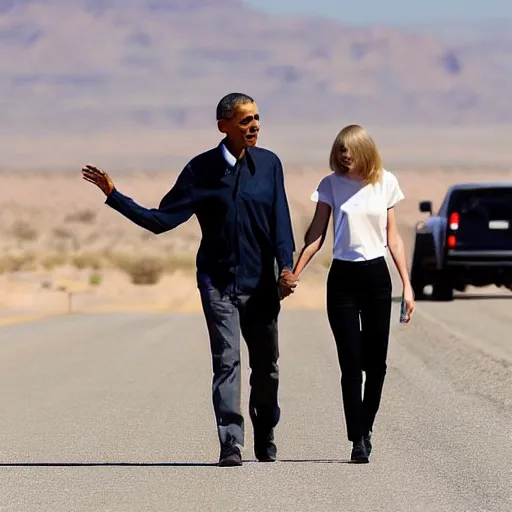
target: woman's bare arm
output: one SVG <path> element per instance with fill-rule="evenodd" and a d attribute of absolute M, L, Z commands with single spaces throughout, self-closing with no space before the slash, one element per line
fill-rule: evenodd
<path fill-rule="evenodd" d="M 298 277 L 314 256 L 321 248 L 325 240 L 331 214 L 331 207 L 327 204 L 320 201 L 317 204 L 313 218 L 305 235 L 304 246 L 300 253 L 299 257 L 296 263 L 293 273 L 297 279 Z"/>
<path fill-rule="evenodd" d="M 403 240 L 398 231 L 397 223 L 394 208 L 389 208 L 387 215 L 387 241 L 389 249 L 402 281 L 404 298 L 408 309 L 408 321 L 415 308 L 414 300 L 414 295 L 408 273 L 405 249 Z"/>
<path fill-rule="evenodd" d="M 410 286 L 410 282 L 407 267 L 406 255 L 403 240 L 398 231 L 394 208 L 389 208 L 387 215 L 387 242 L 390 252 L 398 271 L 404 287 Z"/>

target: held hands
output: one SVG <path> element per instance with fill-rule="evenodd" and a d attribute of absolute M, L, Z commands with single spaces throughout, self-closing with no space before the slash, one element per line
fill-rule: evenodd
<path fill-rule="evenodd" d="M 82 168 L 82 173 L 83 179 L 90 182 L 94 184 L 103 191 L 103 193 L 107 196 L 115 189 L 114 184 L 108 174 L 104 171 L 97 167 L 89 164 Z"/>
<path fill-rule="evenodd" d="M 297 285 L 298 279 L 290 270 L 286 269 L 282 271 L 279 281 L 279 288 L 280 300 L 282 300 L 290 295 L 294 292 Z"/>

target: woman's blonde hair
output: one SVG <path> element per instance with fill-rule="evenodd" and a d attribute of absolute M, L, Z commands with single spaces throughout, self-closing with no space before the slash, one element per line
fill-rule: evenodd
<path fill-rule="evenodd" d="M 366 184 L 374 184 L 380 181 L 382 173 L 383 165 L 381 157 L 375 142 L 365 129 L 358 125 L 349 125 L 342 129 L 336 137 L 332 146 L 329 162 L 332 171 L 339 174 L 346 174 L 346 170 L 343 165 L 342 159 L 344 150 L 347 150 L 351 161 L 356 168 Z"/>

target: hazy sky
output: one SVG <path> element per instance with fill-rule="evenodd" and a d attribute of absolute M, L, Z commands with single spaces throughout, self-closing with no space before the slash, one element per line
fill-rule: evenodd
<path fill-rule="evenodd" d="M 512 0 L 506 0 L 245 0 L 247 5 L 270 12 L 284 13 L 288 12 L 307 13 L 338 18 L 349 23 L 371 23 L 375 22 L 396 23 L 404 23 L 439 20 L 454 21 L 468 21 L 491 20 L 502 18 L 512 18 Z"/>

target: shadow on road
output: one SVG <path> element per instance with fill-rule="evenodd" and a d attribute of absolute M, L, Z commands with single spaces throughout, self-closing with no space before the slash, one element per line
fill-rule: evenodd
<path fill-rule="evenodd" d="M 454 300 L 512 300 L 512 294 L 467 294 L 465 295 L 461 294 L 459 295 L 454 295 Z"/>
<path fill-rule="evenodd" d="M 197 462 L 154 462 L 156 463 L 144 462 L 93 462 L 51 462 L 15 463 L 0 463 L 0 467 L 105 467 L 109 466 L 118 467 L 126 466 L 131 467 L 185 467 L 217 466 L 217 463 Z"/>
<path fill-rule="evenodd" d="M 350 464 L 353 462 L 348 459 L 279 459 L 279 462 L 292 463 L 331 463 L 346 464 Z"/>
<path fill-rule="evenodd" d="M 14 462 L 10 463 L 0 463 L 0 467 L 110 467 L 179 467 L 214 467 L 218 465 L 216 462 Z M 352 463 L 347 459 L 278 459 L 277 462 L 286 463 Z M 243 464 L 250 463 L 262 464 L 255 460 L 243 460 Z"/>
<path fill-rule="evenodd" d="M 453 301 L 475 301 L 486 300 L 512 300 L 512 294 L 471 294 L 455 293 L 453 297 Z M 435 299 L 430 295 L 426 295 L 420 299 L 415 299 L 419 303 L 448 303 L 453 302 L 451 301 L 439 301 Z M 399 302 L 399 300 L 393 299 L 393 302 Z"/>

